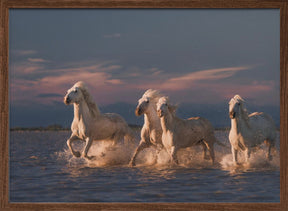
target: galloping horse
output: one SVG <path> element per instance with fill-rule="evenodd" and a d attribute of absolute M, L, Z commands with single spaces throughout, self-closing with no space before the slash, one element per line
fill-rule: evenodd
<path fill-rule="evenodd" d="M 88 152 L 91 145 L 93 141 L 106 140 L 113 140 L 115 144 L 122 139 L 127 140 L 134 140 L 134 136 L 133 132 L 125 121 L 120 115 L 112 113 L 101 114 L 97 106 L 90 95 L 86 86 L 82 81 L 78 81 L 80 82 L 75 83 L 73 87 L 68 90 L 64 98 L 64 102 L 66 105 L 73 104 L 74 106 L 74 118 L 71 127 L 72 132 L 71 137 L 67 140 L 67 144 L 70 150 L 75 157 L 80 157 L 81 153 L 73 149 L 71 145 L 73 141 L 80 140 L 87 142 L 82 156 L 88 159 L 92 159 L 94 156 L 88 156 Z"/>
<path fill-rule="evenodd" d="M 157 150 L 157 154 L 162 147 L 162 130 L 160 122 L 160 120 L 157 115 L 156 108 L 156 104 L 161 95 L 157 90 L 148 89 L 138 101 L 138 103 L 137 107 L 135 111 L 136 116 L 140 116 L 140 115 L 144 114 L 144 124 L 141 130 L 141 139 L 139 145 L 136 149 L 133 155 L 129 164 L 131 166 L 135 166 L 136 155 L 137 156 L 139 152 L 148 147 L 152 146 L 156 146 Z"/>
<path fill-rule="evenodd" d="M 231 127 L 229 135 L 229 140 L 231 144 L 231 149 L 234 163 L 238 165 L 237 152 L 240 150 L 244 151 L 245 153 L 246 162 L 248 162 L 252 148 L 257 146 L 264 142 L 268 145 L 268 149 L 267 158 L 272 161 L 271 150 L 272 146 L 275 150 L 276 132 L 276 128 L 273 119 L 268 115 L 264 113 L 260 112 L 255 112 L 249 115 L 244 105 L 244 101 L 239 95 L 235 95 L 229 102 L 229 115 L 231 119 Z"/>
<path fill-rule="evenodd" d="M 162 135 L 162 142 L 168 153 L 171 157 L 171 160 L 178 165 L 177 152 L 181 148 L 186 148 L 195 145 L 204 144 L 207 148 L 210 154 L 213 165 L 215 161 L 214 148 L 214 144 L 217 141 L 214 135 L 214 129 L 210 122 L 207 119 L 199 117 L 193 117 L 185 120 L 178 118 L 175 114 L 176 110 L 176 106 L 170 105 L 168 97 L 161 97 L 157 104 L 157 112 L 160 119 L 163 132 Z M 204 149 L 204 156 L 205 154 L 205 148 Z"/>

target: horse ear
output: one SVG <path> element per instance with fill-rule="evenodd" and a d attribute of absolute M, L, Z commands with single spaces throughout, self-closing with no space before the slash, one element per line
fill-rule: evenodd
<path fill-rule="evenodd" d="M 243 102 L 245 102 L 245 101 L 241 96 L 237 94 L 237 95 L 234 96 L 234 99 L 239 100 Z"/>

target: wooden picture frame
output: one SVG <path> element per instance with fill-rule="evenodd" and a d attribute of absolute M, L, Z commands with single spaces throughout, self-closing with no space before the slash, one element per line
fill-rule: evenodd
<path fill-rule="evenodd" d="M 1 22 L 0 39 L 0 62 L 1 66 L 0 85 L 0 97 L 1 95 L 0 108 L 1 112 L 0 117 L 0 145 L 1 149 L 0 156 L 1 169 L 0 178 L 0 204 L 1 210 L 81 210 L 98 210 L 102 209 L 111 210 L 121 210 L 125 209 L 134 210 L 138 209 L 145 210 L 207 210 L 288 210 L 287 187 L 288 174 L 287 170 L 288 152 L 287 154 L 288 134 L 288 72 L 288 0 L 234 0 L 236 1 L 227 0 L 160 0 L 93 0 L 1 0 L 0 9 Z M 229 9 L 240 8 L 254 8 L 268 9 L 272 8 L 280 10 L 280 88 L 280 112 L 281 116 L 280 121 L 280 180 L 281 185 L 280 196 L 280 203 L 13 203 L 9 202 L 9 93 L 8 63 L 9 25 L 9 9 L 12 8 L 225 8 Z"/>

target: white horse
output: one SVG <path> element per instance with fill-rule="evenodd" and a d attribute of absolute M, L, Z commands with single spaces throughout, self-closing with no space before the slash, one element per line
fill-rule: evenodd
<path fill-rule="evenodd" d="M 83 82 L 79 81 L 80 82 L 75 83 L 73 87 L 68 90 L 64 98 L 64 102 L 66 105 L 73 104 L 74 106 L 74 118 L 71 127 L 72 132 L 71 137 L 67 140 L 67 144 L 70 150 L 75 157 L 80 157 L 81 153 L 73 149 L 71 145 L 73 141 L 80 140 L 87 142 L 83 153 L 83 157 L 90 159 L 94 157 L 87 155 L 93 141 L 106 140 L 110 140 L 114 141 L 114 144 L 124 138 L 124 140 L 133 140 L 134 136 L 133 132 L 125 121 L 120 115 L 112 113 L 101 114 L 97 106 L 93 100 L 87 89 L 87 88 Z"/>
<path fill-rule="evenodd" d="M 135 163 L 136 157 L 140 151 L 151 146 L 156 146 L 157 150 L 157 153 L 159 153 L 161 148 L 162 148 L 162 130 L 160 122 L 160 120 L 157 115 L 156 106 L 156 104 L 161 96 L 161 95 L 158 90 L 148 89 L 138 101 L 138 104 L 135 111 L 135 115 L 138 116 L 144 114 L 144 124 L 141 130 L 141 138 L 140 142 L 133 155 L 129 164 L 131 166 L 135 166 Z"/>
<path fill-rule="evenodd" d="M 175 114 L 176 110 L 176 106 L 170 105 L 168 97 L 161 97 L 157 104 L 157 112 L 160 119 L 163 132 L 162 135 L 162 142 L 168 153 L 171 157 L 172 161 L 178 164 L 178 161 L 176 153 L 181 148 L 186 148 L 194 145 L 205 144 L 210 154 L 211 158 L 213 165 L 215 161 L 214 148 L 214 144 L 217 141 L 214 135 L 214 129 L 210 122 L 207 119 L 199 117 L 193 117 L 185 120 L 178 118 Z"/>
<path fill-rule="evenodd" d="M 262 112 L 255 112 L 249 115 L 244 105 L 244 101 L 239 95 L 235 95 L 229 102 L 229 115 L 231 119 L 231 127 L 229 135 L 229 140 L 231 144 L 231 149 L 234 163 L 238 165 L 237 153 L 240 149 L 245 152 L 245 158 L 246 162 L 248 162 L 252 148 L 258 146 L 262 143 L 265 142 L 269 148 L 268 147 L 267 159 L 272 160 L 271 152 L 272 146 L 275 150 L 276 132 L 276 127 L 272 118 L 268 115 Z"/>

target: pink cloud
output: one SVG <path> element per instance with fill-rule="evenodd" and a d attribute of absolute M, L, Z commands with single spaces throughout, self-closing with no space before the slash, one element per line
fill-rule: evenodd
<path fill-rule="evenodd" d="M 30 62 L 37 63 L 49 62 L 47 60 L 40 58 L 28 58 L 29 63 Z"/>
<path fill-rule="evenodd" d="M 18 56 L 24 56 L 36 54 L 38 52 L 35 50 L 12 50 L 12 53 Z"/>
<path fill-rule="evenodd" d="M 122 66 L 113 64 L 112 62 L 105 62 L 76 63 L 72 65 L 68 65 L 64 68 L 46 69 L 38 63 L 28 62 L 15 65 L 14 70 L 16 74 L 24 74 L 32 75 L 40 70 L 43 73 L 51 74 L 33 81 L 25 79 L 13 79 L 11 85 L 11 100 L 15 102 L 33 100 L 39 103 L 51 103 L 54 101 L 62 101 L 62 97 L 71 86 L 77 81 L 81 80 L 88 84 L 88 86 L 97 103 L 104 104 L 114 103 L 118 101 L 132 103 L 137 101 L 139 92 L 151 88 L 158 89 L 176 99 L 182 102 L 210 103 L 211 99 L 218 102 L 229 99 L 236 94 L 239 94 L 249 98 L 275 92 L 275 82 L 271 81 L 261 82 L 256 80 L 251 82 L 237 83 L 226 80 L 220 80 L 231 77 L 240 71 L 247 70 L 252 67 L 245 66 L 225 68 L 221 68 L 198 71 L 179 76 L 177 72 L 173 73 L 168 73 L 156 68 L 151 68 L 141 72 L 140 68 L 128 69 L 122 73 L 126 76 L 122 79 L 113 77 L 113 71 L 122 71 Z M 36 96 L 43 94 L 51 97 L 40 98 Z"/>
<path fill-rule="evenodd" d="M 23 103 L 24 101 L 28 102 L 32 100 L 39 103 L 52 103 L 53 100 L 62 101 L 61 97 L 57 96 L 57 95 L 64 95 L 69 88 L 76 82 L 80 80 L 84 81 L 86 83 L 91 87 L 93 87 L 92 92 L 96 89 L 99 90 L 111 90 L 115 88 L 125 84 L 122 80 L 112 78 L 112 75 L 108 72 L 111 71 L 116 70 L 121 68 L 121 66 L 112 64 L 107 66 L 107 63 L 98 63 L 80 67 L 76 67 L 57 69 L 45 69 L 44 66 L 39 65 L 30 59 L 30 63 L 29 61 L 17 63 L 12 65 L 12 71 L 14 75 L 18 76 L 18 78 L 13 78 L 11 81 L 11 100 L 14 102 Z M 35 73 L 39 73 L 40 69 L 42 73 L 47 73 L 51 75 L 34 80 L 20 79 L 19 76 L 29 75 L 29 79 Z M 55 96 L 51 94 L 51 97 L 41 98 L 36 98 L 41 94 L 50 94 L 52 93 L 56 94 Z M 26 93 L 24 96 L 19 93 Z M 120 88 L 116 88 L 118 90 Z"/>
<path fill-rule="evenodd" d="M 44 66 L 41 64 L 39 64 L 27 61 L 23 61 L 25 62 L 20 62 L 15 64 L 11 64 L 11 72 L 19 76 L 19 75 L 21 76 L 22 75 L 34 73 L 40 70 L 43 70 Z"/>
<path fill-rule="evenodd" d="M 183 81 L 187 80 L 191 81 L 206 80 L 215 80 L 230 77 L 234 75 L 238 71 L 250 69 L 252 67 L 246 66 L 242 66 L 244 67 L 235 67 L 221 68 L 204 70 L 193 72 L 180 77 L 176 77 L 169 80 L 170 81 Z"/>

